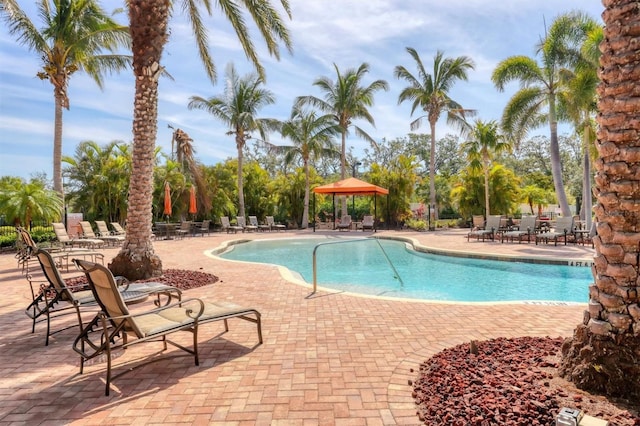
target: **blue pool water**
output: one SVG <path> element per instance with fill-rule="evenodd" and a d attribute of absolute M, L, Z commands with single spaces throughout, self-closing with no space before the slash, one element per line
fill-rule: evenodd
<path fill-rule="evenodd" d="M 513 301 L 541 301 L 588 302 L 588 287 L 593 280 L 590 268 L 526 263 L 520 262 L 481 260 L 420 253 L 413 250 L 403 242 L 388 240 L 357 240 L 339 239 L 346 243 L 322 245 L 317 251 L 317 284 L 322 287 L 370 295 L 417 299 L 470 302 Z M 236 245 L 220 256 L 225 259 L 281 265 L 300 274 L 308 283 L 313 283 L 312 253 L 316 244 L 337 240 L 331 239 L 306 238 L 298 239 L 259 240 Z"/>

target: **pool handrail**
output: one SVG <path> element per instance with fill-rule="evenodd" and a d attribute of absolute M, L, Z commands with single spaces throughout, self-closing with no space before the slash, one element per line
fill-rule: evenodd
<path fill-rule="evenodd" d="M 404 287 L 404 284 L 401 277 L 382 246 L 378 238 L 368 238 L 347 239 L 335 241 L 323 242 L 316 244 L 313 250 L 312 259 L 313 285 L 313 289 L 312 294 L 315 294 L 317 290 L 317 263 L 316 254 L 319 247 L 324 245 L 344 243 L 365 241 L 369 241 L 374 240 L 378 245 L 381 249 L 387 261 L 391 267 L 395 275 Z"/>

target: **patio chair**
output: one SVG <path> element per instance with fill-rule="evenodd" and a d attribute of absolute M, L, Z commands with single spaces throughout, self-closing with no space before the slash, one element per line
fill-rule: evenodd
<path fill-rule="evenodd" d="M 220 218 L 221 222 L 222 230 L 228 232 L 226 233 L 234 232 L 232 233 L 237 233 L 237 231 L 243 231 L 244 233 L 244 228 L 240 226 L 231 225 L 228 216 L 224 216 Z"/>
<path fill-rule="evenodd" d="M 199 234 L 203 236 L 204 236 L 204 234 L 210 235 L 210 224 L 211 220 L 204 220 L 200 225 L 199 227 L 195 227 L 194 230 L 194 234 Z"/>
<path fill-rule="evenodd" d="M 228 318 L 239 318 L 257 324 L 259 344 L 263 342 L 261 330 L 261 315 L 256 309 L 244 308 L 230 302 L 211 302 L 198 299 L 189 299 L 173 304 L 141 312 L 131 313 L 117 287 L 114 277 L 108 269 L 101 265 L 76 259 L 77 266 L 86 273 L 92 291 L 102 310 L 81 332 L 74 342 L 73 349 L 81 356 L 80 373 L 82 374 L 85 361 L 98 357 L 106 357 L 107 366 L 105 395 L 109 395 L 112 373 L 112 351 L 116 348 L 126 348 L 135 344 L 151 341 L 162 341 L 165 351 L 168 343 L 194 356 L 195 366 L 199 365 L 198 344 L 198 329 L 201 324 L 220 320 L 224 321 L 225 332 L 229 331 Z M 167 336 L 179 331 L 187 331 L 193 334 L 193 348 L 188 348 L 168 339 Z M 136 338 L 130 341 L 129 336 Z"/>
<path fill-rule="evenodd" d="M 181 239 L 190 234 L 191 232 L 191 226 L 192 222 L 188 221 L 182 221 L 180 227 L 181 228 L 176 229 L 175 232 L 176 237 Z"/>
<path fill-rule="evenodd" d="M 124 235 L 116 235 L 109 231 L 108 227 L 105 221 L 94 221 L 98 229 L 98 233 L 97 235 L 99 239 L 106 239 L 107 242 L 111 242 L 115 245 L 120 244 L 125 241 Z"/>
<path fill-rule="evenodd" d="M 282 230 L 284 231 L 286 230 L 286 226 L 282 224 L 276 223 L 275 222 L 274 216 L 266 216 L 265 218 L 270 230 L 276 229 L 278 231 Z"/>
<path fill-rule="evenodd" d="M 337 226 L 338 230 L 341 231 L 347 231 L 351 230 L 352 220 L 350 215 L 343 215 L 341 219 Z"/>
<path fill-rule="evenodd" d="M 247 226 L 245 217 L 241 216 L 237 216 L 236 218 L 238 226 L 242 227 L 243 231 L 244 232 L 248 232 L 257 231 L 258 229 L 257 225 L 248 225 Z"/>
<path fill-rule="evenodd" d="M 491 240 L 495 240 L 495 234 L 499 231 L 502 217 L 501 215 L 489 215 L 486 222 L 484 229 L 479 229 L 470 231 L 467 235 L 468 242 L 472 236 L 479 240 L 481 237 L 483 242 L 487 238 Z"/>
<path fill-rule="evenodd" d="M 47 346 L 51 335 L 76 326 L 74 325 L 51 332 L 51 318 L 75 312 L 80 331 L 83 323 L 80 308 L 91 307 L 97 311 L 97 304 L 91 291 L 87 289 L 69 287 L 61 275 L 51 254 L 45 250 L 38 250 L 34 253 L 40 264 L 45 280 L 37 279 L 30 275 L 27 278 L 31 287 L 32 301 L 25 310 L 26 315 L 32 319 L 32 333 L 35 333 L 36 322 L 46 321 L 46 331 L 45 346 Z M 165 304 L 169 304 L 173 297 L 181 300 L 181 291 L 177 288 L 160 283 L 145 283 L 141 284 L 123 285 L 118 288 L 127 304 L 145 300 L 151 295 L 157 295 L 156 304 L 160 304 L 160 295 L 168 297 Z"/>
<path fill-rule="evenodd" d="M 114 236 L 115 235 L 122 235 L 122 236 L 126 235 L 126 232 L 120 224 L 121 223 L 115 222 L 111 222 L 111 226 L 113 229 Z"/>
<path fill-rule="evenodd" d="M 484 216 L 482 215 L 473 215 L 472 218 L 472 230 L 475 230 L 484 229 L 485 221 Z"/>
<path fill-rule="evenodd" d="M 501 241 L 503 244 L 505 240 L 513 242 L 516 238 L 520 244 L 525 237 L 526 237 L 527 242 L 531 242 L 532 238 L 535 238 L 535 230 L 536 226 L 537 216 L 523 216 L 520 221 L 520 226 L 519 224 L 518 230 L 503 232 L 501 237 Z"/>
<path fill-rule="evenodd" d="M 57 239 L 63 246 L 72 247 L 79 246 L 77 247 L 94 248 L 99 248 L 103 247 L 105 243 L 103 240 L 87 238 L 70 238 L 63 223 L 52 223 L 53 228 Z"/>
<path fill-rule="evenodd" d="M 250 226 L 254 227 L 258 231 L 263 231 L 263 232 L 270 229 L 270 226 L 266 224 L 260 224 L 258 221 L 257 216 L 248 216 Z"/>
<path fill-rule="evenodd" d="M 540 233 L 536 235 L 536 245 L 539 242 L 544 242 L 548 244 L 550 241 L 554 241 L 554 246 L 557 246 L 558 240 L 561 239 L 564 241 L 564 245 L 566 245 L 569 238 L 573 238 L 574 243 L 576 241 L 574 231 L 574 218 L 570 216 L 560 217 L 556 219 L 556 223 L 552 231 Z"/>
<path fill-rule="evenodd" d="M 72 248 L 63 246 L 60 248 L 47 248 L 47 251 L 54 260 L 56 265 L 60 268 L 66 268 L 68 273 L 69 267 L 69 256 L 73 256 L 80 257 L 91 260 L 95 262 L 99 261 L 103 263 L 104 257 L 103 253 L 83 248 Z M 28 230 L 21 227 L 15 227 L 18 234 L 18 240 L 24 249 L 19 251 L 19 265 L 22 264 L 23 271 L 29 271 L 29 263 L 39 249 Z"/>
<path fill-rule="evenodd" d="M 369 229 L 373 231 L 374 229 L 374 219 L 372 215 L 365 215 L 363 218 L 361 225 L 363 231 Z"/>

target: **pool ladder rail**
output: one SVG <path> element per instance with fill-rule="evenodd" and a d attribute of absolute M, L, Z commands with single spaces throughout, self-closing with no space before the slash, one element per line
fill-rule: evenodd
<path fill-rule="evenodd" d="M 312 294 L 315 294 L 317 291 L 317 253 L 318 249 L 322 246 L 333 244 L 340 244 L 356 242 L 369 241 L 375 241 L 380 248 L 385 258 L 394 272 L 394 278 L 397 278 L 402 286 L 405 286 L 400 275 L 396 269 L 388 255 L 381 244 L 378 238 L 359 238 L 357 239 L 348 239 L 336 241 L 322 242 L 317 244 L 314 248 L 312 256 L 313 280 L 313 289 Z"/>

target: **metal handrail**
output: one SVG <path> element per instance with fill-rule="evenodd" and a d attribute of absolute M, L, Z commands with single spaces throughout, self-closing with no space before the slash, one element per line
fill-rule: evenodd
<path fill-rule="evenodd" d="M 319 243 L 314 247 L 312 258 L 313 276 L 313 290 L 312 294 L 315 294 L 317 290 L 317 263 L 316 254 L 319 247 L 322 246 L 332 244 L 337 244 L 354 242 L 367 241 L 371 241 L 372 238 L 360 238 L 356 239 L 349 239 L 336 241 L 332 241 Z M 387 261 L 391 267 L 394 272 L 395 276 L 400 282 L 402 286 L 405 286 L 398 272 L 388 256 L 386 252 L 380 243 L 379 239 L 373 237 L 373 239 L 378 245 L 381 249 Z"/>

